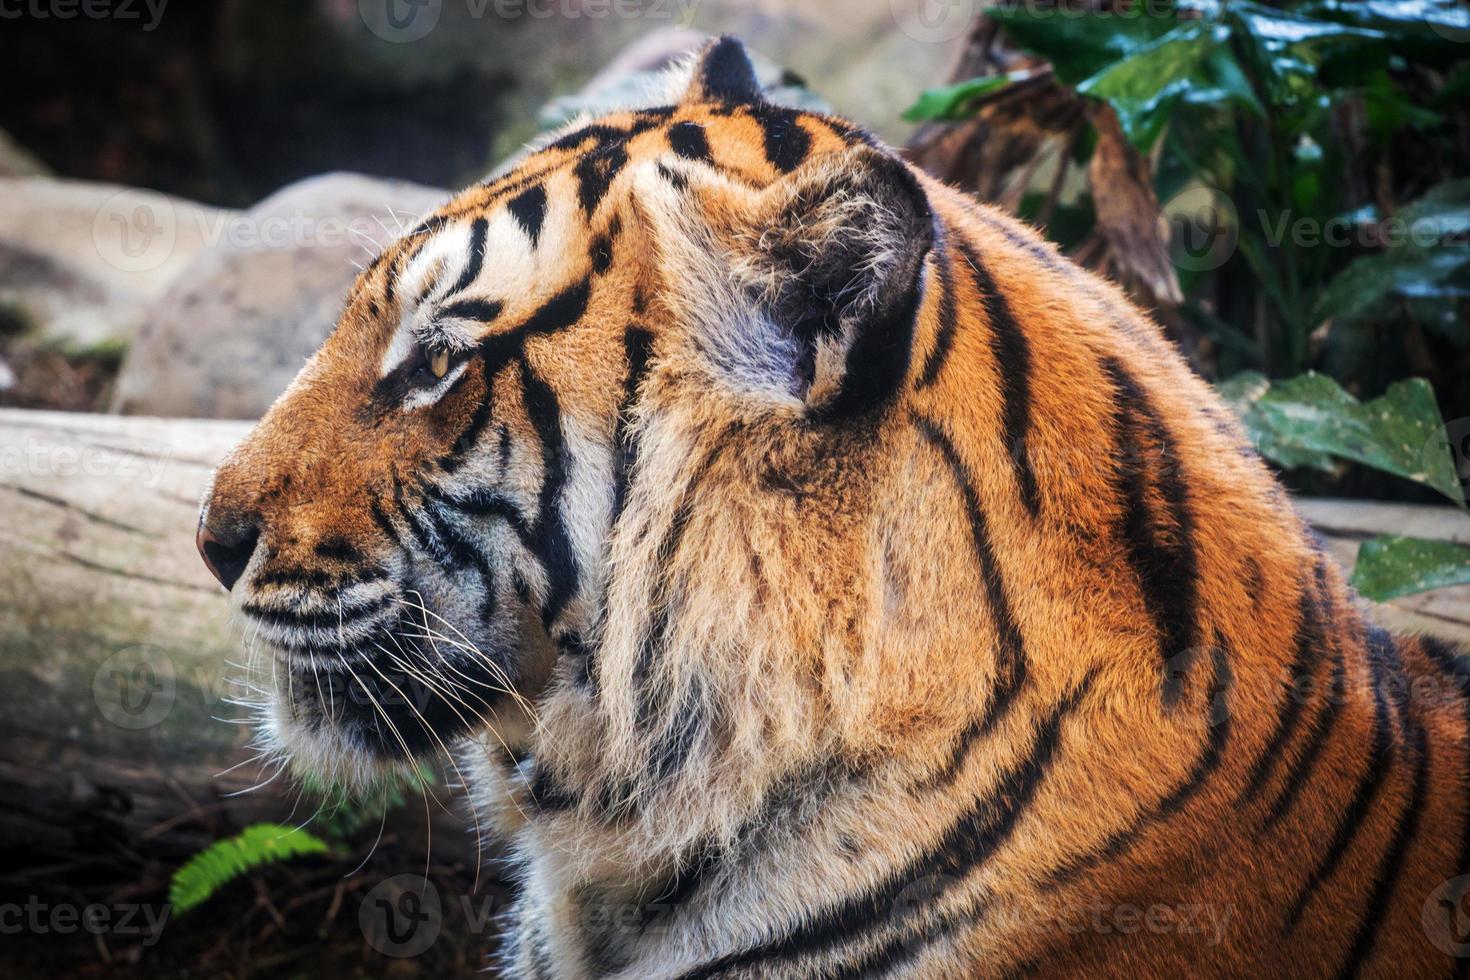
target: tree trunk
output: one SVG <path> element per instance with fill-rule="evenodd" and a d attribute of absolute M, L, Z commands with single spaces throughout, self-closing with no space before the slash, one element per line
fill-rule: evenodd
<path fill-rule="evenodd" d="M 272 774 L 246 745 L 252 728 L 237 723 L 250 713 L 230 700 L 254 698 L 237 683 L 243 655 L 239 629 L 229 626 L 226 596 L 198 559 L 193 542 L 198 506 L 214 466 L 251 427 L 246 423 L 0 410 L 0 704 L 0 865 L 11 868 L 74 869 L 80 864 L 115 864 L 126 857 L 177 858 L 255 819 L 292 819 L 296 792 L 283 775 L 258 791 L 243 793 Z M 467 819 L 435 809 L 434 855 L 452 860 L 474 852 Z M 404 816 L 410 835 L 423 834 L 423 808 L 412 801 Z M 305 821 L 317 805 L 302 801 L 293 822 Z"/>

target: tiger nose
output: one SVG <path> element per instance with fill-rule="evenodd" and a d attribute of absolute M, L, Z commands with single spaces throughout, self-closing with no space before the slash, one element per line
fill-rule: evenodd
<path fill-rule="evenodd" d="M 253 521 L 221 522 L 213 528 L 208 515 L 201 521 L 196 534 L 196 546 L 207 568 L 226 590 L 230 590 L 242 575 L 252 556 L 259 538 L 259 526 Z"/>

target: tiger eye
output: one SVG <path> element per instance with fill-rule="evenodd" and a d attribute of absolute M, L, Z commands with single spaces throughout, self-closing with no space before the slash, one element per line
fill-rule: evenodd
<path fill-rule="evenodd" d="M 428 359 L 429 368 L 435 378 L 443 378 L 448 371 L 449 361 L 449 354 L 447 350 L 440 349 L 431 353 Z"/>

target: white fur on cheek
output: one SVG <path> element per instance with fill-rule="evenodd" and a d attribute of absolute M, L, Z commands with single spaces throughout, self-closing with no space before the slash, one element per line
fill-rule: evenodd
<path fill-rule="evenodd" d="M 582 575 L 579 592 L 583 596 L 601 594 L 607 574 L 606 537 L 613 505 L 613 490 L 607 478 L 612 454 L 619 451 L 617 447 L 608 447 L 568 416 L 563 416 L 563 428 L 571 464 L 562 498 L 562 506 L 572 548 Z"/>

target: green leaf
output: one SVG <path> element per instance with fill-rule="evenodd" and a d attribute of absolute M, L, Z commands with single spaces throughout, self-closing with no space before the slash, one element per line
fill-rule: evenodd
<path fill-rule="evenodd" d="M 1392 295 L 1411 297 L 1433 296 L 1440 293 L 1442 284 L 1460 270 L 1470 264 L 1470 250 L 1463 246 L 1447 246 L 1398 255 L 1396 250 L 1357 259 L 1336 275 L 1323 292 L 1318 303 L 1318 314 L 1321 319 L 1351 319 L 1369 314 L 1383 300 Z"/>
<path fill-rule="evenodd" d="M 1359 550 L 1351 581 L 1360 593 L 1376 601 L 1385 601 L 1396 597 L 1449 586 L 1470 584 L 1470 547 L 1452 542 L 1410 537 L 1385 536 L 1363 542 Z"/>
<path fill-rule="evenodd" d="M 1200 85 L 1188 87 L 1183 96 L 1185 103 L 1193 105 L 1215 105 L 1227 103 L 1234 103 L 1243 107 L 1259 118 L 1265 118 L 1265 109 L 1236 58 L 1227 45 L 1220 45 L 1211 50 L 1204 61 L 1203 72 L 1205 79 Z"/>
<path fill-rule="evenodd" d="M 1262 373 L 1246 370 L 1219 384 L 1216 389 L 1237 414 L 1256 448 L 1261 454 L 1287 469 L 1306 467 L 1330 474 L 1336 474 L 1341 468 L 1330 453 L 1306 448 L 1296 443 L 1289 433 L 1277 432 L 1273 418 L 1264 413 L 1259 406 L 1260 400 L 1270 392 L 1271 383 Z"/>
<path fill-rule="evenodd" d="M 915 104 L 904 112 L 903 117 L 906 121 L 915 122 L 932 120 L 947 121 L 966 118 L 972 111 L 974 101 L 980 97 L 1004 87 L 1013 80 L 1007 74 L 974 78 L 953 85 L 924 89 Z"/>
<path fill-rule="evenodd" d="M 1233 33 L 1252 70 L 1263 86 L 1270 103 L 1280 106 L 1293 104 L 1317 94 L 1320 90 L 1314 81 L 1320 60 L 1330 58 L 1335 50 L 1376 42 L 1385 44 L 1389 37 L 1381 31 L 1314 17 L 1299 11 L 1289 11 L 1240 0 L 1235 0 L 1225 8 L 1227 21 L 1234 27 Z"/>
<path fill-rule="evenodd" d="M 1352 319 L 1367 314 L 1388 296 L 1417 297 L 1445 295 L 1453 276 L 1470 266 L 1470 247 L 1460 240 L 1470 232 L 1470 178 L 1444 182 L 1398 212 L 1385 227 L 1394 244 L 1380 252 L 1355 259 L 1330 281 L 1318 299 L 1317 316 L 1322 319 Z"/>
<path fill-rule="evenodd" d="M 1048 59 L 1059 81 L 1073 85 L 1134 54 L 1146 45 L 1178 26 L 1179 22 L 1172 9 L 1156 15 L 1148 4 L 1120 12 L 1086 12 L 1036 4 L 1000 3 L 986 8 L 986 15 L 1004 25 L 1006 32 L 1018 46 Z"/>
<path fill-rule="evenodd" d="M 1392 137 L 1394 133 L 1406 126 L 1418 130 L 1428 130 L 1443 125 L 1446 116 L 1418 105 L 1393 83 L 1386 72 L 1380 70 L 1368 78 L 1362 92 L 1370 132 L 1375 140 L 1381 143 Z"/>
<path fill-rule="evenodd" d="M 271 823 L 250 825 L 234 837 L 217 841 L 193 856 L 173 874 L 168 898 L 175 911 L 182 914 L 200 905 L 228 882 L 265 864 L 304 855 L 328 853 L 329 848 L 326 842 L 304 830 Z"/>
<path fill-rule="evenodd" d="M 1381 32 L 1400 43 L 1407 41 L 1432 42 L 1448 47 L 1470 39 L 1470 10 L 1456 0 L 1323 0 L 1297 9 L 1303 16 L 1340 21 Z"/>
<path fill-rule="evenodd" d="M 1191 21 L 1136 49 L 1130 56 L 1107 67 L 1076 85 L 1077 92 L 1107 101 L 1116 111 L 1125 134 L 1134 146 L 1146 151 L 1155 142 L 1176 102 L 1197 84 L 1195 77 L 1208 55 L 1226 35 L 1226 29 Z"/>
<path fill-rule="evenodd" d="M 1361 39 L 1384 40 L 1388 36 L 1377 29 L 1354 26 L 1297 12 L 1237 0 L 1228 5 L 1229 12 L 1256 37 L 1272 46 L 1286 47 L 1325 40 Z"/>
<path fill-rule="evenodd" d="M 1310 372 L 1288 380 L 1268 383 L 1259 375 L 1236 377 L 1221 390 L 1237 409 L 1261 452 L 1284 466 L 1320 465 L 1323 455 L 1350 460 L 1429 486 L 1464 509 L 1465 500 L 1431 386 L 1424 379 L 1411 378 L 1394 383 L 1379 399 L 1361 404 L 1328 376 Z"/>
<path fill-rule="evenodd" d="M 1435 239 L 1470 234 L 1470 178 L 1446 181 L 1437 185 L 1413 202 L 1399 209 L 1396 216 L 1402 221 L 1410 224 L 1414 233 L 1410 238 L 1418 238 L 1423 234 Z"/>

